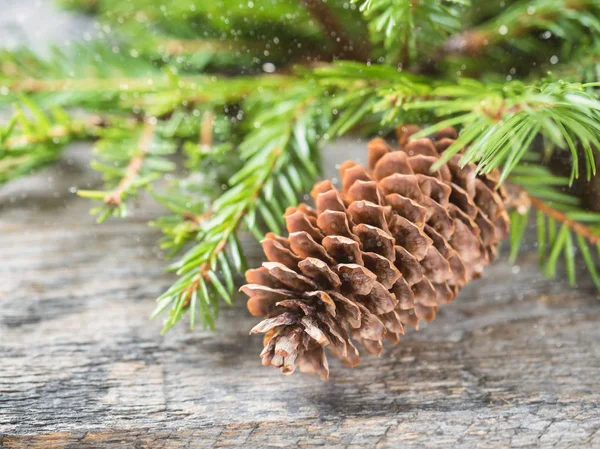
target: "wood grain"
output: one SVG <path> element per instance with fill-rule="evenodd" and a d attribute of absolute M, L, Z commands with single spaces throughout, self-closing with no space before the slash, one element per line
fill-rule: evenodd
<path fill-rule="evenodd" d="M 339 448 L 488 448 L 517 447 L 600 448 L 600 302 L 587 282 L 571 290 L 563 280 L 545 280 L 539 275 L 531 243 L 513 268 L 502 259 L 487 270 L 484 278 L 467 286 L 452 305 L 442 308 L 435 322 L 406 336 L 397 347 L 387 347 L 381 359 L 366 357 L 358 368 L 348 369 L 333 361 L 330 382 L 299 374 L 287 378 L 259 364 L 260 338 L 247 336 L 256 320 L 247 313 L 241 296 L 232 308 L 225 308 L 218 324 L 219 332 L 189 331 L 182 324 L 165 337 L 159 336 L 160 321 L 147 321 L 155 298 L 174 278 L 165 273 L 155 245 L 158 233 L 145 223 L 161 211 L 143 198 L 131 217 L 97 226 L 88 214 L 89 203 L 68 191 L 98 181 L 87 169 L 87 147 L 72 147 L 58 166 L 0 188 L 0 448 L 196 448 L 231 447 L 258 448 L 316 447 Z M 351 155 L 364 155 L 363 144 L 344 142 L 327 152 L 326 165 L 333 176 L 335 164 Z M 252 265 L 262 260 L 256 244 L 245 238 Z"/>

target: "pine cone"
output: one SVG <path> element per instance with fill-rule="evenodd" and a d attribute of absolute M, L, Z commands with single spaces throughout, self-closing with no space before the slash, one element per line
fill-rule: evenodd
<path fill-rule="evenodd" d="M 399 150 L 393 150 L 383 139 L 377 138 L 368 143 L 369 170 L 349 160 L 340 167 L 342 190 L 337 190 L 329 180 L 316 184 L 311 194 L 316 204 L 316 210 L 304 204 L 287 210 L 285 216 L 289 237 L 285 238 L 269 233 L 262 243 L 268 262 L 246 273 L 247 284 L 240 289 L 249 296 L 248 307 L 251 314 L 267 318 L 252 329 L 251 333 L 265 333 L 264 348 L 261 354 L 263 364 L 279 367 L 284 374 L 291 374 L 298 366 L 302 372 L 315 372 L 327 380 L 329 371 L 324 349 L 325 345 L 348 366 L 359 364 L 359 352 L 352 341 L 360 342 L 369 353 L 380 355 L 384 337 L 396 344 L 407 326 L 418 327 L 419 320 L 432 321 L 439 305 L 452 301 L 460 288 L 470 280 L 480 276 L 485 265 L 495 258 L 498 243 L 508 232 L 509 220 L 504 205 L 505 197 L 502 189 L 497 189 L 497 173 L 476 176 L 473 163 L 461 168 L 457 154 L 437 172 L 431 173 L 430 168 L 458 136 L 453 128 L 444 129 L 430 138 L 407 141 L 419 128 L 407 125 L 398 130 Z"/>

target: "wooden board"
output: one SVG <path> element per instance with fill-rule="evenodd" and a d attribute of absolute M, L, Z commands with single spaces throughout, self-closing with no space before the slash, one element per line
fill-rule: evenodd
<path fill-rule="evenodd" d="M 164 337 L 159 335 L 161 321 L 148 321 L 156 297 L 172 282 L 156 249 L 157 232 L 145 223 L 161 211 L 144 198 L 128 220 L 112 220 L 99 227 L 88 214 L 89 202 L 70 193 L 70 187 L 84 188 L 98 180 L 87 168 L 88 147 L 72 147 L 58 166 L 0 188 L 0 448 L 202 448 L 225 447 L 263 448 L 310 447 L 345 448 L 464 448 L 537 447 L 576 448 L 600 447 L 600 302 L 588 282 L 570 289 L 563 280 L 544 280 L 538 272 L 533 245 L 528 243 L 516 267 L 511 267 L 503 258 L 488 269 L 484 278 L 467 286 L 452 305 L 442 308 L 432 324 L 403 338 L 400 345 L 386 348 L 381 358 L 365 357 L 361 366 L 350 370 L 333 361 L 330 382 L 299 374 L 289 377 L 259 364 L 260 338 L 247 336 L 256 321 L 247 312 L 241 295 L 233 308 L 224 308 L 216 331 L 188 331 L 184 323 Z M 327 152 L 328 174 L 335 174 L 334 165 L 349 155 L 364 155 L 363 144 L 343 142 Z M 256 244 L 246 239 L 252 265 L 262 260 Z"/>

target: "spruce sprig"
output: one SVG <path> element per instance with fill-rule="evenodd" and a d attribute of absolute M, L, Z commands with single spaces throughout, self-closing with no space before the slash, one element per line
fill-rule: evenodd
<path fill-rule="evenodd" d="M 413 138 L 421 138 L 449 125 L 463 128 L 460 136 L 433 168 L 437 169 L 461 149 L 468 146 L 461 159 L 463 165 L 475 161 L 481 174 L 502 166 L 502 182 L 525 154 L 536 136 L 543 135 L 554 147 L 568 150 L 573 158 L 571 181 L 579 176 L 579 157 L 575 142 L 581 143 L 588 179 L 596 170 L 593 153 L 600 150 L 600 103 L 594 93 L 587 92 L 597 84 L 588 84 L 546 81 L 530 85 L 517 81 L 500 84 L 483 83 L 475 79 L 461 78 L 455 82 L 439 82 L 403 74 L 392 68 L 361 66 L 357 63 L 345 63 L 315 70 L 315 75 L 325 85 L 336 86 L 344 92 L 354 92 L 354 95 L 347 95 L 348 103 L 340 106 L 351 113 L 341 114 L 333 129 L 343 130 L 370 114 L 382 113 L 382 126 L 394 126 L 400 123 L 436 121 L 435 125 L 426 127 Z M 371 83 L 365 83 L 363 78 L 369 79 Z"/>
<path fill-rule="evenodd" d="M 298 196 L 303 192 L 307 191 L 319 172 L 319 159 L 316 146 L 320 137 L 318 129 L 326 130 L 327 120 L 323 121 L 322 116 L 328 117 L 314 98 L 319 88 L 313 85 L 299 87 L 284 96 L 274 108 L 272 102 L 262 97 L 248 99 L 246 103 L 252 129 L 237 148 L 244 166 L 230 178 L 226 190 L 197 221 L 197 243 L 186 252 L 181 259 L 170 267 L 181 277 L 157 300 L 158 304 L 152 316 L 156 316 L 170 306 L 171 310 L 162 331 L 169 330 L 188 310 L 190 315 L 190 326 L 194 327 L 198 316 L 203 327 L 214 327 L 214 321 L 218 316 L 219 307 L 217 296 L 230 305 L 235 288 L 233 273 L 242 271 L 244 257 L 237 236 L 243 224 L 258 240 L 262 240 L 264 230 L 279 233 L 283 225 L 283 218 L 286 208 L 297 203 Z"/>
<path fill-rule="evenodd" d="M 478 16 L 473 8 L 474 19 L 467 28 L 449 38 L 433 58 L 448 70 L 482 74 L 487 70 L 480 70 L 487 65 L 496 67 L 497 74 L 506 73 L 511 77 L 517 76 L 523 77 L 526 73 L 544 75 L 544 70 L 555 69 L 558 62 L 572 67 L 579 64 L 582 57 L 593 52 L 591 48 L 600 35 L 600 6 L 596 0 L 519 0 L 507 5 L 499 5 L 492 2 L 478 10 L 483 14 Z M 586 81 L 578 77 L 576 81 Z"/>
<path fill-rule="evenodd" d="M 161 0 L 131 0 L 127 2 L 116 0 L 95 0 L 92 5 L 89 0 L 60 0 L 71 7 L 86 10 L 93 7 L 100 22 L 111 28 L 111 35 L 116 35 L 119 43 L 128 51 L 134 51 L 145 58 L 158 62 L 165 62 L 184 71 L 213 69 L 226 70 L 233 67 L 257 72 L 265 62 L 284 65 L 306 57 L 329 60 L 336 50 L 335 39 L 330 39 L 327 29 L 322 29 L 303 2 L 284 0 L 256 0 L 241 3 L 237 0 L 208 1 L 188 0 L 166 3 Z M 333 15 L 345 30 L 357 29 L 354 18 L 359 16 L 358 11 L 349 10 L 340 2 L 329 2 L 324 8 L 336 10 Z"/>
<path fill-rule="evenodd" d="M 92 163 L 92 167 L 103 174 L 104 182 L 108 189 L 101 191 L 79 190 L 78 195 L 83 197 L 102 201 L 102 206 L 92 209 L 91 213 L 98 216 L 97 221 L 101 222 L 112 216 L 123 217 L 127 215 L 127 200 L 135 196 L 141 188 L 146 188 L 153 182 L 175 169 L 175 165 L 165 157 L 173 154 L 176 148 L 175 143 L 171 140 L 158 139 L 156 135 L 157 119 L 152 116 L 140 123 L 136 123 L 121 127 L 112 127 L 109 131 L 105 132 L 103 138 L 96 143 L 95 150 L 99 158 Z"/>
<path fill-rule="evenodd" d="M 585 91 L 591 84 L 548 82 L 528 86 L 518 82 L 490 87 L 478 82 L 464 80 L 455 87 L 440 87 L 433 93 L 442 100 L 418 101 L 406 108 L 432 108 L 438 117 L 445 116 L 449 118 L 423 130 L 422 135 L 449 125 L 458 125 L 462 127 L 461 135 L 436 164 L 437 169 L 463 148 L 469 146 L 461 158 L 461 163 L 477 162 L 479 172 L 484 173 L 502 167 L 501 182 L 505 180 L 527 152 L 535 137 L 542 134 L 554 147 L 569 150 L 573 161 L 570 182 L 579 176 L 579 155 L 575 143 L 579 141 L 584 151 L 584 159 L 588 180 L 596 171 L 593 152 L 600 151 L 600 103 L 595 96 Z"/>
<path fill-rule="evenodd" d="M 576 282 L 576 272 L 575 268 L 577 255 L 581 255 L 591 280 L 597 289 L 600 290 L 600 280 L 597 267 L 599 263 L 597 259 L 600 255 L 600 213 L 588 211 L 582 208 L 580 199 L 564 190 L 570 183 L 569 178 L 555 175 L 546 166 L 526 164 L 516 167 L 509 179 L 511 183 L 524 189 L 534 210 L 539 261 L 541 270 L 547 277 L 553 277 L 557 274 L 559 260 L 563 260 L 569 283 L 574 286 Z M 515 209 L 511 214 L 510 248 L 509 261 L 514 262 L 517 257 L 531 213 L 529 209 L 524 211 Z M 597 257 L 593 255 L 595 247 L 597 251 Z"/>
<path fill-rule="evenodd" d="M 562 43 L 571 42 L 575 43 L 587 40 L 594 35 L 600 35 L 600 21 L 598 17 L 600 6 L 596 0 L 521 0 L 506 8 L 499 14 L 470 31 L 472 39 L 477 35 L 477 45 L 482 46 L 478 49 L 482 51 L 484 47 L 495 48 L 495 44 L 505 42 L 524 51 L 530 51 L 529 45 L 536 46 L 535 41 L 544 41 L 553 37 L 560 39 Z M 529 34 L 536 31 L 543 33 L 533 39 L 527 39 Z M 474 47 L 468 50 L 475 51 Z M 457 39 L 464 38 L 464 35 Z"/>
<path fill-rule="evenodd" d="M 369 23 L 372 41 L 376 44 L 382 43 L 385 51 L 385 59 L 387 63 L 394 65 L 400 63 L 405 69 L 427 50 L 431 50 L 431 44 L 445 39 L 453 33 L 457 32 L 461 27 L 460 17 L 461 9 L 470 5 L 470 0 L 424 0 L 417 2 L 410 0 L 352 0 L 352 3 L 361 3 L 360 9 L 364 14 Z"/>
<path fill-rule="evenodd" d="M 95 43 L 88 45 L 80 45 L 69 51 L 56 50 L 47 58 L 38 57 L 27 50 L 0 53 L 0 105 L 9 104 L 26 95 L 42 109 L 57 107 L 65 108 L 74 106 L 104 113 L 122 113 L 162 117 L 178 110 L 188 109 L 196 105 L 236 103 L 266 84 L 275 88 L 295 82 L 290 77 L 273 74 L 229 78 L 204 74 L 180 72 L 175 66 L 155 63 L 120 51 L 116 54 L 108 47 Z"/>
<path fill-rule="evenodd" d="M 72 118 L 63 108 L 55 107 L 48 111 L 44 111 L 33 101 L 28 97 L 20 96 L 18 101 L 13 103 L 14 114 L 5 126 L 0 127 L 0 184 L 29 173 L 55 161 L 61 156 L 63 150 L 67 144 L 77 139 L 86 138 L 98 135 L 105 120 L 96 114 L 78 118 Z"/>

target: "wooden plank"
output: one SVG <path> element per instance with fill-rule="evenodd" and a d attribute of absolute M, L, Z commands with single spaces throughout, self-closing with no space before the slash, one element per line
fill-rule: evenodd
<path fill-rule="evenodd" d="M 86 147 L 73 147 L 58 166 L 1 188 L 0 195 L 0 447 L 89 448 L 329 447 L 333 448 L 600 447 L 600 345 L 600 302 L 587 282 L 572 290 L 563 280 L 543 280 L 538 272 L 531 242 L 514 268 L 502 259 L 489 268 L 483 278 L 466 287 L 453 304 L 441 309 L 437 319 L 419 332 L 410 332 L 397 347 L 387 347 L 381 358 L 365 357 L 359 367 L 350 370 L 333 361 L 330 382 L 299 374 L 288 378 L 259 364 L 260 338 L 246 335 L 256 320 L 248 315 L 241 296 L 232 308 L 224 308 L 216 332 L 187 330 L 182 323 L 165 337 L 159 336 L 160 321 L 147 321 L 155 298 L 174 278 L 165 273 L 155 245 L 158 232 L 145 224 L 160 211 L 144 198 L 128 220 L 112 220 L 98 227 L 88 213 L 89 203 L 68 191 L 96 179 L 87 168 Z M 331 168 L 349 155 L 364 155 L 363 144 L 343 142 L 327 153 L 325 165 Z M 245 238 L 252 265 L 262 260 L 258 245 Z"/>

